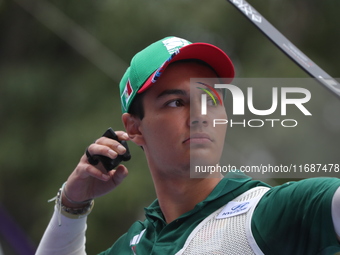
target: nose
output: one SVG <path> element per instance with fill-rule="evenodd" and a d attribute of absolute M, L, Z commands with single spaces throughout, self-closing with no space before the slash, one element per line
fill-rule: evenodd
<path fill-rule="evenodd" d="M 206 120 L 194 118 L 195 119 L 191 118 L 190 121 L 190 125 L 191 127 L 203 125 L 201 126 L 207 126 L 208 124 L 208 122 Z"/>
<path fill-rule="evenodd" d="M 190 112 L 189 123 L 188 123 L 190 127 L 201 126 L 207 126 L 208 124 L 208 118 L 206 114 L 202 113 L 201 104 L 202 103 L 198 100 L 190 103 Z"/>

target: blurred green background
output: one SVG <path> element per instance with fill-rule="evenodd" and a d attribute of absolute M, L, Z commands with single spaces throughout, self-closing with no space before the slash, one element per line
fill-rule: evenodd
<path fill-rule="evenodd" d="M 308 76 L 266 38 L 242 15 L 232 6 L 224 0 L 100 0 L 84 1 L 48 0 L 44 1 L 26 0 L 0 0 L 0 202 L 11 218 L 20 227 L 34 249 L 38 244 L 53 211 L 53 204 L 46 201 L 52 198 L 78 162 L 86 147 L 111 126 L 116 130 L 122 129 L 118 87 L 118 83 L 132 56 L 147 45 L 168 35 L 175 35 L 195 42 L 201 41 L 215 44 L 224 50 L 235 63 L 238 77 L 303 78 Z M 278 129 L 272 132 L 265 129 L 256 131 L 256 135 L 248 130 L 237 129 L 227 136 L 230 148 L 235 148 L 234 154 L 249 158 L 269 155 L 278 163 L 289 163 L 292 158 L 303 158 L 302 163 L 312 163 L 315 154 L 329 163 L 339 163 L 339 100 L 321 87 L 312 97 L 311 108 L 316 114 L 312 121 L 322 124 L 315 129 L 313 123 L 296 133 L 292 130 Z M 313 0 L 258 0 L 249 2 L 300 49 L 333 77 L 339 77 L 340 42 L 340 25 L 338 16 L 340 1 L 328 0 L 321 1 Z M 143 219 L 143 208 L 154 200 L 155 194 L 142 150 L 130 143 L 133 159 L 125 165 L 130 169 L 130 176 L 114 192 L 96 200 L 95 208 L 88 220 L 87 243 L 87 254 L 95 254 L 109 247 L 136 219 Z M 18 254 L 2 233 L 0 241 L 6 255 Z M 285 180 L 266 179 L 274 185 Z M 327 116 L 331 123 L 324 120 Z"/>

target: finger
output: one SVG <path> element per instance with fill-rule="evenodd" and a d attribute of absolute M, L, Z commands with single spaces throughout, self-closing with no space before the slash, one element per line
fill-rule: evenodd
<path fill-rule="evenodd" d="M 114 171 L 110 171 L 109 174 L 111 175 L 112 181 L 116 184 L 114 185 L 119 185 L 126 177 L 128 174 L 128 169 L 123 165 L 119 165 Z"/>
<path fill-rule="evenodd" d="M 91 144 L 87 149 L 87 150 L 91 156 L 96 155 L 102 155 L 108 157 L 112 159 L 116 158 L 118 155 L 119 154 L 125 153 L 126 149 L 124 147 L 124 151 L 120 146 L 114 145 L 110 146 L 110 147 L 107 145 L 95 144 Z"/>
<path fill-rule="evenodd" d="M 103 137 L 102 137 L 97 140 L 96 141 L 94 145 L 103 145 L 108 147 L 119 154 L 124 154 L 126 151 L 126 149 L 122 144 L 115 140 L 109 138 Z M 103 149 L 104 151 L 104 148 L 100 148 Z M 103 155 L 105 154 L 100 154 Z"/>
<path fill-rule="evenodd" d="M 130 140 L 129 136 L 126 132 L 122 131 L 115 131 L 116 135 L 117 135 L 119 140 Z"/>
<path fill-rule="evenodd" d="M 101 170 L 94 166 L 88 163 L 84 163 L 86 164 L 80 164 L 78 169 L 77 169 L 80 176 L 84 178 L 86 178 L 90 176 L 97 179 L 104 181 L 106 181 L 110 180 L 111 176 L 108 174 L 101 171 Z"/>

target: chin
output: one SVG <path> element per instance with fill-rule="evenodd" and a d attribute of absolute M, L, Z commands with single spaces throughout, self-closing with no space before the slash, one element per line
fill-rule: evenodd
<path fill-rule="evenodd" d="M 190 165 L 193 166 L 216 166 L 217 163 L 218 165 L 220 158 L 220 156 L 213 153 L 191 153 L 190 158 Z"/>

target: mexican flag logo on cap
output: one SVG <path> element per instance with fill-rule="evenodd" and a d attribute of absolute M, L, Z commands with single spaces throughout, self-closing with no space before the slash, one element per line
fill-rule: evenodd
<path fill-rule="evenodd" d="M 133 93 L 133 89 L 131 85 L 129 78 L 126 84 L 123 92 L 121 96 L 121 101 L 123 105 L 124 109 L 126 109 L 126 107 Z"/>

